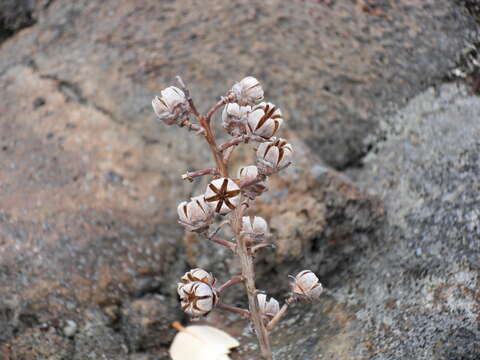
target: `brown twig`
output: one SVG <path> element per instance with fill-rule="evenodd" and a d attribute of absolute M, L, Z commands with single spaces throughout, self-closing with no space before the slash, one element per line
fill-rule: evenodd
<path fill-rule="evenodd" d="M 186 180 L 193 181 L 194 178 L 206 175 L 210 175 L 217 176 L 219 175 L 218 170 L 214 168 L 208 168 L 210 169 L 205 169 L 199 170 L 192 172 L 187 172 L 181 176 L 183 180 Z"/>
<path fill-rule="evenodd" d="M 236 284 L 245 280 L 243 276 L 237 276 L 229 280 L 218 288 L 218 292 L 221 292 L 230 287 Z"/>
<path fill-rule="evenodd" d="M 250 253 L 253 255 L 255 254 L 257 250 L 262 249 L 260 248 L 270 247 L 274 249 L 276 248 L 276 245 L 275 245 L 271 243 L 261 243 L 256 245 L 255 245 L 249 248 Z"/>
<path fill-rule="evenodd" d="M 267 325 L 266 327 L 267 331 L 271 331 L 285 315 L 288 309 L 289 305 L 295 302 L 295 298 L 291 297 L 287 299 L 285 303 L 280 310 Z"/>
<path fill-rule="evenodd" d="M 199 119 L 200 115 L 200 114 L 196 108 L 196 107 L 193 102 L 193 100 L 187 87 L 183 80 L 180 76 L 176 76 L 176 78 L 178 82 L 180 85 L 182 91 L 183 91 L 188 102 L 191 110 L 194 115 Z"/>
<path fill-rule="evenodd" d="M 185 120 L 178 126 L 183 127 L 187 127 L 190 131 L 203 132 L 203 128 L 200 125 L 191 123 L 189 120 Z"/>
<path fill-rule="evenodd" d="M 245 237 L 241 235 L 242 218 L 249 205 L 244 203 L 235 209 L 234 218 L 235 224 L 234 228 L 236 236 L 236 241 L 238 246 L 237 251 L 240 261 L 242 270 L 242 274 L 245 279 L 244 282 L 248 298 L 250 313 L 250 317 L 253 323 L 260 347 L 262 355 L 265 360 L 272 360 L 273 356 L 271 351 L 268 333 L 264 324 L 258 301 L 257 294 L 258 292 L 255 285 L 255 276 L 253 263 L 253 259 L 248 250 Z"/>
<path fill-rule="evenodd" d="M 227 149 L 231 147 L 245 142 L 246 144 L 250 138 L 250 136 L 248 135 L 242 135 L 237 137 L 236 137 L 220 145 L 219 144 L 218 150 L 222 152 Z"/>
<path fill-rule="evenodd" d="M 247 181 L 240 183 L 240 188 L 245 188 L 250 186 L 261 182 L 265 180 L 265 175 L 261 175 L 261 174 L 257 176 L 257 178 Z"/>
<path fill-rule="evenodd" d="M 228 98 L 222 97 L 220 101 L 218 102 L 208 111 L 206 116 L 205 117 L 208 123 L 210 123 L 211 119 L 211 118 L 215 112 L 228 102 L 227 99 Z"/>
<path fill-rule="evenodd" d="M 218 303 L 217 306 L 218 308 L 237 314 L 239 314 L 249 319 L 251 316 L 250 312 L 247 310 L 232 306 L 221 303 Z"/>
<path fill-rule="evenodd" d="M 208 239 L 216 243 L 229 248 L 235 253 L 237 248 L 237 246 L 235 243 L 216 237 L 209 237 L 207 236 Z"/>

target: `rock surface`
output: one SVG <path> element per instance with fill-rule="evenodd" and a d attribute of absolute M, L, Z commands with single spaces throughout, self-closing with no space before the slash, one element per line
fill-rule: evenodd
<path fill-rule="evenodd" d="M 209 1 L 207 7 L 200 1 L 109 0 L 100 2 L 82 1 L 1 2 L 0 7 L 0 200 L 0 354 L 7 359 L 167 359 L 166 350 L 174 334 L 170 322 L 183 319 L 175 293 L 176 280 L 190 266 L 206 266 L 225 280 L 239 269 L 231 257 L 214 246 L 184 235 L 175 221 L 176 203 L 203 190 L 202 182 L 189 185 L 178 180 L 181 173 L 209 163 L 209 154 L 200 139 L 155 122 L 149 99 L 178 74 L 184 75 L 202 111 L 239 78 L 251 73 L 263 81 L 269 99 L 282 108 L 296 151 L 296 166 L 270 182 L 271 191 L 251 210 L 269 219 L 278 251 L 265 250 L 257 259 L 260 286 L 280 297 L 287 291 L 287 276 L 302 266 L 317 271 L 328 290 L 320 302 L 307 307 L 296 305 L 273 338 L 278 359 L 478 359 L 480 339 L 475 321 L 479 314 L 478 278 L 480 213 L 478 206 L 480 101 L 461 85 L 430 86 L 441 83 L 477 38 L 474 8 L 468 1 L 283 1 L 277 0 L 242 2 Z M 231 331 L 243 340 L 236 358 L 254 357 L 255 346 L 244 322 L 227 316 Z M 243 152 L 235 162 L 236 166 L 251 160 L 251 152 Z M 233 291 L 229 299 L 241 305 L 245 300 Z M 215 323 L 221 314 L 214 312 L 208 319 Z M 331 168 L 346 170 L 351 179 Z"/>

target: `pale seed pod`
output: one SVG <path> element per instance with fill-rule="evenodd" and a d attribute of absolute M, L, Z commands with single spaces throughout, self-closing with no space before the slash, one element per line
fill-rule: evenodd
<path fill-rule="evenodd" d="M 254 107 L 248 115 L 247 125 L 247 129 L 250 134 L 256 135 L 264 139 L 269 139 L 276 134 L 283 122 L 282 114 L 279 108 L 277 108 L 274 104 L 262 102 L 258 105 Z"/>
<path fill-rule="evenodd" d="M 192 269 L 184 275 L 181 279 L 181 283 L 186 284 L 192 282 L 199 281 L 208 284 L 213 287 L 215 285 L 216 281 L 216 280 L 212 274 L 200 268 L 194 268 L 196 269 Z"/>
<path fill-rule="evenodd" d="M 244 216 L 242 219 L 242 232 L 249 236 L 251 240 L 257 241 L 265 239 L 269 234 L 268 226 L 266 221 L 262 217 L 256 216 L 252 219 L 252 218 L 248 216 Z"/>
<path fill-rule="evenodd" d="M 189 202 L 185 201 L 179 204 L 177 208 L 177 212 L 179 217 L 179 223 L 185 227 L 189 231 L 195 232 L 199 232 L 203 231 L 209 227 L 213 221 L 213 213 L 209 205 L 206 204 L 205 200 L 203 195 L 192 198 Z"/>
<path fill-rule="evenodd" d="M 179 121 L 183 121 L 184 117 L 188 114 L 189 110 L 188 102 L 183 91 L 176 87 L 171 86 L 161 91 L 161 96 L 156 96 L 152 101 L 152 106 L 156 115 L 165 123 L 168 125 L 172 125 Z"/>
<path fill-rule="evenodd" d="M 239 187 L 232 179 L 226 178 L 220 178 L 214 180 L 208 185 L 204 196 L 207 204 L 217 213 L 224 215 L 235 209 L 239 205 L 241 197 L 241 191 Z"/>
<path fill-rule="evenodd" d="M 256 153 L 257 157 L 257 165 L 259 170 L 261 174 L 268 175 L 283 169 L 291 163 L 291 159 L 293 150 L 290 144 L 283 139 L 279 138 L 272 141 L 266 142 L 261 143 L 258 148 Z"/>
<path fill-rule="evenodd" d="M 233 136 L 239 136 L 247 133 L 246 126 L 248 114 L 251 110 L 251 106 L 241 106 L 236 103 L 227 103 L 222 112 L 222 125 L 229 134 Z"/>
<path fill-rule="evenodd" d="M 237 176 L 240 182 L 243 183 L 255 180 L 259 174 L 258 169 L 255 165 L 249 165 L 251 166 L 246 166 L 239 168 Z"/>
<path fill-rule="evenodd" d="M 259 306 L 260 310 L 265 317 L 269 320 L 270 320 L 279 312 L 280 308 L 278 301 L 272 297 L 267 301 L 267 295 L 263 294 L 258 294 L 257 297 L 259 304 Z"/>
<path fill-rule="evenodd" d="M 240 182 L 240 184 L 244 184 L 256 180 L 259 174 L 257 166 L 253 165 L 249 166 L 241 167 L 238 172 L 237 176 Z M 260 182 L 256 182 L 253 184 L 242 188 L 242 193 L 247 197 L 252 200 L 256 197 L 260 195 L 267 190 L 266 184 L 266 179 Z"/>
<path fill-rule="evenodd" d="M 323 291 L 323 288 L 317 276 L 310 270 L 303 270 L 295 277 L 293 283 L 291 284 L 293 293 L 297 294 L 310 301 L 319 297 Z"/>
<path fill-rule="evenodd" d="M 264 95 L 264 92 L 259 82 L 256 78 L 250 76 L 243 79 L 232 87 L 231 91 L 235 97 L 237 103 L 242 106 L 249 105 L 253 105 L 262 100 Z"/>
<path fill-rule="evenodd" d="M 195 281 L 186 284 L 180 283 L 184 286 L 178 286 L 178 293 L 180 297 L 182 309 L 188 314 L 195 318 L 201 316 L 211 311 L 218 301 L 218 295 L 212 286 L 206 283 L 199 281 Z"/>

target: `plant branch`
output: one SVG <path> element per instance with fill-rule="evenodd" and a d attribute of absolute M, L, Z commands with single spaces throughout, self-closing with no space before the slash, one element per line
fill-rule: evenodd
<path fill-rule="evenodd" d="M 190 131 L 203 132 L 203 128 L 200 125 L 191 123 L 189 120 L 185 120 L 178 126 L 183 127 L 188 127 L 186 128 Z"/>
<path fill-rule="evenodd" d="M 193 181 L 195 177 L 198 177 L 206 175 L 219 175 L 218 170 L 214 168 L 210 168 L 208 169 L 199 170 L 192 172 L 186 172 L 186 173 L 182 175 L 182 179 L 185 180 Z"/>
<path fill-rule="evenodd" d="M 230 147 L 237 145 L 244 142 L 247 143 L 250 138 L 250 136 L 248 135 L 242 135 L 237 137 L 236 137 L 220 145 L 219 144 L 218 150 L 222 152 Z"/>
<path fill-rule="evenodd" d="M 250 186 L 261 182 L 265 180 L 265 175 L 261 175 L 261 174 L 257 176 L 257 178 L 247 181 L 243 182 L 240 184 L 240 188 L 245 188 Z"/>
<path fill-rule="evenodd" d="M 257 250 L 262 249 L 260 248 L 270 247 L 274 249 L 276 248 L 276 245 L 275 245 L 271 243 L 261 243 L 256 245 L 255 245 L 249 248 L 250 253 L 253 255 L 255 254 Z"/>
<path fill-rule="evenodd" d="M 243 276 L 237 276 L 229 280 L 218 288 L 218 292 L 221 292 L 230 287 L 236 284 L 245 280 Z"/>
<path fill-rule="evenodd" d="M 176 78 L 177 80 L 180 85 L 182 91 L 183 91 L 188 102 L 191 110 L 194 115 L 199 119 L 200 115 L 194 104 L 193 100 L 187 87 L 183 80 L 180 76 L 176 76 Z"/>
<path fill-rule="evenodd" d="M 237 314 L 239 314 L 247 318 L 248 319 L 250 319 L 251 316 L 249 311 L 247 310 L 232 306 L 224 304 L 220 302 L 216 306 L 221 309 Z"/>
<path fill-rule="evenodd" d="M 208 239 L 216 243 L 229 248 L 235 253 L 237 248 L 237 246 L 235 243 L 219 238 L 214 236 L 212 237 L 206 236 L 207 238 Z"/>
<path fill-rule="evenodd" d="M 287 299 L 285 303 L 280 310 L 267 325 L 266 328 L 269 331 L 271 331 L 285 315 L 288 309 L 289 305 L 296 301 L 293 297 L 291 297 Z"/>
<path fill-rule="evenodd" d="M 199 115 L 199 120 L 201 125 L 205 131 L 205 137 L 213 155 L 219 172 L 222 177 L 228 177 L 228 171 L 221 154 L 217 149 L 215 138 L 209 123 L 203 115 Z"/>
<path fill-rule="evenodd" d="M 207 122 L 210 123 L 211 119 L 211 118 L 215 112 L 228 102 L 228 99 L 224 97 L 222 97 L 220 101 L 215 104 L 207 113 L 206 118 Z"/>
<path fill-rule="evenodd" d="M 257 295 L 257 290 L 255 284 L 255 276 L 254 272 L 253 259 L 248 250 L 245 237 L 241 235 L 242 218 L 247 207 L 243 204 L 235 210 L 234 217 L 235 224 L 234 228 L 238 247 L 237 252 L 239 256 L 242 270 L 242 275 L 246 278 L 244 282 L 248 298 L 250 313 L 250 317 L 253 323 L 260 347 L 262 355 L 265 360 L 271 360 L 273 359 L 269 341 L 268 332 L 265 327 L 259 305 Z"/>

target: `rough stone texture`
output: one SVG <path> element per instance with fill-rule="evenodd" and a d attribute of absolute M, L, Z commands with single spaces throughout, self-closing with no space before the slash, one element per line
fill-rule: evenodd
<path fill-rule="evenodd" d="M 480 331 L 478 327 L 480 308 L 479 266 L 480 202 L 480 143 L 478 137 L 480 130 L 480 99 L 469 94 L 464 86 L 449 84 L 436 89 L 432 88 L 414 98 L 407 106 L 384 123 L 386 137 L 367 158 L 364 171 L 357 175 L 357 181 L 373 190 L 385 202 L 386 220 L 378 226 L 379 236 L 346 266 L 321 278 L 328 281 L 328 290 L 316 304 L 294 306 L 273 336 L 276 359 L 376 359 L 426 359 L 444 360 L 463 359 L 474 360 L 480 357 Z M 234 322 L 231 326 L 239 338 L 248 331 L 246 322 Z M 256 346 L 241 349 L 236 358 L 243 359 L 256 351 Z M 251 335 L 247 335 L 244 341 L 248 343 Z"/>
<path fill-rule="evenodd" d="M 4 44 L 0 64 L 0 72 L 13 65 L 34 59 L 41 74 L 52 76 L 72 86 L 63 88 L 76 100 L 104 110 L 116 122 L 127 123 L 152 142 L 162 142 L 162 135 L 150 120 L 152 116 L 148 99 L 178 74 L 184 75 L 192 85 L 192 90 L 201 103 L 223 94 L 225 84 L 232 84 L 247 73 L 258 76 L 266 86 L 269 99 L 280 104 L 291 124 L 323 158 L 328 163 L 339 169 L 356 164 L 365 152 L 364 142 L 376 127 L 373 115 L 382 112 L 392 103 L 401 103 L 434 81 L 438 81 L 453 64 L 457 55 L 474 28 L 474 24 L 464 8 L 448 0 L 389 0 L 375 1 L 377 12 L 368 11 L 361 1 L 340 0 L 327 6 L 323 1 L 275 0 L 249 2 L 213 0 L 206 7 L 197 0 L 159 2 L 152 0 L 135 1 L 115 0 L 96 2 L 84 0 L 71 2 L 56 1 L 40 13 L 37 25 L 24 31 L 16 38 Z"/>
<path fill-rule="evenodd" d="M 178 74 L 183 74 L 202 109 L 242 75 L 253 74 L 264 82 L 268 99 L 282 106 L 296 150 L 296 166 L 268 185 L 273 189 L 252 211 L 270 218 L 278 253 L 266 249 L 257 259 L 260 286 L 280 296 L 287 291 L 286 276 L 305 266 L 317 271 L 330 291 L 320 302 L 309 307 L 296 306 L 273 339 L 279 358 L 474 359 L 478 353 L 478 329 L 472 323 L 478 313 L 477 273 L 478 269 L 478 183 L 477 100 L 448 85 L 436 98 L 429 89 L 395 117 L 378 117 L 446 76 L 476 30 L 474 19 L 459 2 L 443 0 L 360 1 L 237 1 L 168 1 L 20 1 L 15 9 L 8 0 L 0 5 L 0 32 L 5 30 L 5 18 L 16 19 L 0 49 L 0 351 L 2 357 L 86 359 L 165 359 L 166 347 L 174 333 L 169 322 L 183 319 L 175 294 L 175 282 L 189 265 L 210 267 L 224 280 L 239 269 L 226 252 L 189 237 L 184 248 L 182 229 L 174 223 L 176 203 L 203 190 L 204 183 L 181 184 L 178 174 L 209 163 L 209 155 L 200 139 L 154 122 L 149 99 Z M 248 357 L 256 349 L 246 325 L 232 317 L 230 330 L 243 340 L 238 356 Z M 364 168 L 352 169 L 366 152 L 366 144 L 382 141 L 377 132 L 387 140 L 370 154 Z M 73 336 L 63 333 L 70 320 L 78 326 Z M 235 161 L 235 167 L 252 158 L 246 151 Z M 348 169 L 353 182 L 330 168 Z M 233 291 L 230 299 L 241 305 L 244 299 Z M 36 24 L 23 29 L 22 20 L 34 19 Z M 219 314 L 215 311 L 209 319 L 215 323 Z M 459 108 L 468 113 L 459 121 Z"/>

